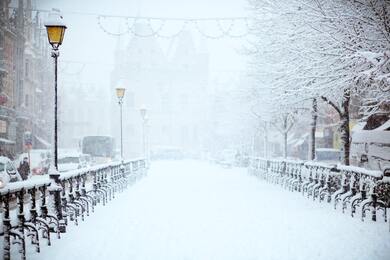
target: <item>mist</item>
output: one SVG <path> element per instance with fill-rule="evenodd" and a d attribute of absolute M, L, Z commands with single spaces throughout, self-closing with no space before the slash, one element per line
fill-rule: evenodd
<path fill-rule="evenodd" d="M 389 215 L 390 199 L 390 3 L 384 0 L 293 0 L 279 1 L 257 0 L 93 0 L 0 0 L 0 259 L 164 259 L 173 260 L 194 259 L 303 259 L 388 260 L 390 249 Z"/>
<path fill-rule="evenodd" d="M 92 135 L 109 135 L 114 136 L 119 146 L 119 108 L 115 94 L 115 87 L 126 87 L 123 113 L 124 153 L 127 158 L 142 155 L 142 119 L 138 110 L 144 105 L 148 112 L 148 140 L 150 149 L 161 147 L 174 147 L 199 156 L 203 152 L 238 148 L 234 140 L 228 140 L 231 134 L 237 135 L 241 129 L 236 129 L 234 121 L 242 108 L 239 104 L 239 86 L 247 82 L 246 65 L 244 51 L 245 38 L 218 37 L 221 33 L 215 21 L 200 21 L 198 25 L 191 21 L 171 20 L 128 19 L 115 17 L 100 17 L 105 15 L 139 17 L 194 18 L 223 17 L 245 17 L 246 11 L 246 1 L 212 2 L 203 1 L 192 2 L 174 1 L 168 2 L 150 1 L 117 1 L 108 3 L 104 1 L 83 1 L 82 4 L 70 1 L 39 1 L 36 7 L 49 10 L 54 7 L 60 9 L 68 27 L 60 52 L 59 72 L 60 100 L 60 147 L 65 148 L 76 148 L 83 136 Z M 149 34 L 160 27 L 163 22 L 165 27 L 158 33 L 166 37 L 151 36 L 143 38 L 135 34 Z M 247 28 L 239 20 L 234 29 L 238 35 L 246 32 Z M 229 96 L 234 103 L 224 100 L 221 105 L 221 96 Z M 210 34 L 208 38 L 200 33 Z M 219 120 L 225 123 L 216 124 Z M 225 137 L 219 136 L 221 131 Z"/>

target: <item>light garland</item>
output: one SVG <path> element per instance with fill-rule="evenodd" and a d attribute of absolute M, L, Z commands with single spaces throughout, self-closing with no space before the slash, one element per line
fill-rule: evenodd
<path fill-rule="evenodd" d="M 244 17 L 220 17 L 198 18 L 179 18 L 157 17 L 137 16 L 115 15 L 90 12 L 71 11 L 64 12 L 62 13 L 83 16 L 92 16 L 97 17 L 99 28 L 108 35 L 115 36 L 121 36 L 130 32 L 134 35 L 140 37 L 149 37 L 172 38 L 176 37 L 182 33 L 187 28 L 190 23 L 194 24 L 197 31 L 204 37 L 212 39 L 229 38 L 240 38 L 248 36 L 256 28 L 251 28 L 248 21 L 252 18 Z M 107 18 L 115 18 L 124 19 L 127 26 L 126 30 L 119 32 L 113 32 L 109 30 L 101 22 Z M 149 25 L 152 32 L 144 35 L 134 31 L 134 22 L 132 26 L 127 21 L 134 18 L 134 21 L 144 21 Z M 198 23 L 202 21 L 215 22 L 221 32 L 217 35 L 210 35 L 200 28 Z M 183 23 L 180 30 L 170 35 L 165 35 L 161 33 L 166 21 L 182 22 Z M 245 21 L 246 31 L 240 34 L 233 34 L 231 30 L 236 22 L 241 20 Z M 160 27 L 156 30 L 152 29 L 150 22 L 152 20 L 160 21 Z M 231 25 L 225 30 L 220 24 L 221 21 L 225 21 L 230 19 Z M 40 13 L 50 13 L 51 10 L 34 8 L 30 10 Z M 8 7 L 8 8 L 16 11 L 17 7 Z"/>
<path fill-rule="evenodd" d="M 123 31 L 124 32 L 119 32 L 117 33 L 111 32 L 103 26 L 102 21 L 101 23 L 102 18 L 103 20 L 107 17 L 103 16 L 97 16 L 98 24 L 99 28 L 104 32 L 109 35 L 114 36 L 121 36 L 125 34 L 129 34 L 128 33 L 130 29 L 127 25 L 127 30 Z"/>
<path fill-rule="evenodd" d="M 244 17 L 230 18 L 200 18 L 196 19 L 190 18 L 169 18 L 147 17 L 124 17 L 108 16 L 98 15 L 98 24 L 100 29 L 107 34 L 113 36 L 121 36 L 130 33 L 135 36 L 144 38 L 155 37 L 170 39 L 177 37 L 190 26 L 192 25 L 195 29 L 202 37 L 210 39 L 235 38 L 243 38 L 248 36 L 254 30 L 249 25 L 248 18 Z M 119 32 L 113 32 L 109 30 L 101 22 L 107 18 L 117 18 L 124 19 L 127 26 L 126 30 Z M 181 23 L 180 29 L 168 35 L 162 33 L 168 22 L 172 22 Z M 217 33 L 211 33 L 206 31 L 200 24 L 205 22 L 216 24 L 218 31 Z M 233 28 L 235 28 L 238 21 L 244 21 L 244 25 L 245 29 L 244 32 L 237 34 L 233 34 Z M 150 31 L 146 33 L 141 33 L 136 30 L 135 25 L 138 24 L 145 24 Z M 225 29 L 221 21 L 230 21 L 229 25 Z M 152 24 L 153 21 L 159 23 L 158 27 L 154 28 Z"/>
<path fill-rule="evenodd" d="M 156 30 L 152 28 L 151 21 L 152 19 L 146 19 L 146 26 L 150 29 L 150 33 L 140 34 L 142 33 L 136 32 L 136 31 L 134 27 L 137 23 L 137 19 L 135 19 L 133 25 L 133 26 L 128 27 L 129 31 L 134 35 L 138 37 L 142 37 L 144 38 L 156 36 L 161 31 L 165 24 L 165 21 L 157 19 L 154 19 L 152 20 L 156 20 L 160 21 L 160 26 Z"/>
<path fill-rule="evenodd" d="M 174 38 L 178 36 L 184 32 L 188 26 L 189 22 L 188 21 L 184 21 L 180 29 L 176 32 L 170 35 L 164 35 L 160 33 L 157 33 L 156 36 L 160 38 L 170 39 Z"/>

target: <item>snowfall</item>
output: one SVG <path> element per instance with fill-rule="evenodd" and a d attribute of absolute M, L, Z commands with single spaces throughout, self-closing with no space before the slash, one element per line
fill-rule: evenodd
<path fill-rule="evenodd" d="M 278 186 L 260 180 L 248 174 L 245 168 L 226 168 L 205 162 L 187 161 L 162 161 L 153 163 L 146 177 L 130 187 L 105 206 L 98 206 L 95 212 L 77 226 L 69 225 L 67 233 L 63 234 L 60 240 L 53 237 L 52 246 L 42 246 L 41 253 L 34 252 L 32 246 L 28 246 L 28 259 L 40 260 L 45 259 L 67 260 L 72 259 L 167 259 L 171 260 L 208 259 L 261 259 L 265 260 L 272 259 L 327 259 L 360 260 L 390 259 L 390 239 L 389 224 L 382 222 L 361 221 L 359 217 L 353 218 L 328 204 L 321 204 L 305 198 L 300 194 L 287 191 Z"/>

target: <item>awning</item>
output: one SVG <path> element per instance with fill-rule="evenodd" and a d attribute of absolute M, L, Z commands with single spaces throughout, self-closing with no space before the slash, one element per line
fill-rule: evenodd
<path fill-rule="evenodd" d="M 45 147 L 48 148 L 52 147 L 51 146 L 51 144 L 42 138 L 35 135 L 34 134 L 35 139 L 41 144 Z"/>
<path fill-rule="evenodd" d="M 0 143 L 7 144 L 15 144 L 15 142 L 4 138 L 0 138 Z"/>
<path fill-rule="evenodd" d="M 309 134 L 305 133 L 307 134 L 304 134 L 299 137 L 292 139 L 288 139 L 288 145 L 290 145 L 294 147 L 303 145 L 306 140 L 308 139 L 309 135 Z"/>

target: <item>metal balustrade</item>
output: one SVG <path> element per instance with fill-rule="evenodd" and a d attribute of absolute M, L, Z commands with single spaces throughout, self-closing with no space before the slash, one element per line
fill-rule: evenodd
<path fill-rule="evenodd" d="M 94 211 L 98 204 L 106 205 L 110 200 L 114 199 L 117 193 L 121 192 L 146 174 L 147 166 L 145 159 L 137 159 L 120 163 L 112 163 L 94 167 L 84 170 L 82 169 L 50 176 L 41 176 L 25 181 L 9 184 L 4 188 L 0 190 L 0 208 L 2 217 L 0 238 L 3 242 L 2 254 L 4 260 L 9 260 L 14 254 L 19 254 L 21 259 L 26 259 L 26 247 L 31 243 L 36 252 L 40 252 L 44 240 L 49 247 L 52 243 L 53 235 L 59 239 L 66 230 L 69 223 L 73 222 L 76 226 Z"/>
<path fill-rule="evenodd" d="M 357 167 L 338 165 L 333 167 L 328 165 L 315 162 L 307 162 L 296 160 L 269 159 L 259 158 L 251 158 L 249 165 L 248 172 L 252 175 L 271 183 L 276 184 L 292 192 L 299 192 L 306 197 L 315 201 L 333 203 L 334 209 L 340 208 L 344 214 L 348 209 L 352 217 L 359 213 L 363 222 L 370 212 L 372 221 L 376 221 L 379 215 L 383 221 L 387 222 L 387 211 L 390 206 L 390 174 L 377 171 L 372 171 Z"/>

